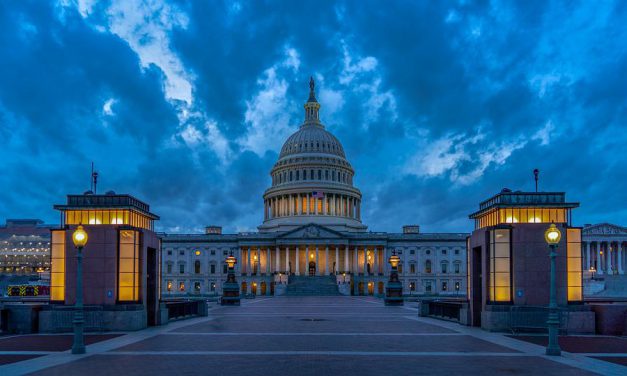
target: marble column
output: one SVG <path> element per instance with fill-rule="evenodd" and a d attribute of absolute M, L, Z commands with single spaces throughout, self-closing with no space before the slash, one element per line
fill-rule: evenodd
<path fill-rule="evenodd" d="M 280 247 L 278 246 L 276 246 L 275 253 L 275 272 L 277 272 L 277 273 L 281 271 L 280 266 Z"/>
<path fill-rule="evenodd" d="M 617 265 L 618 273 L 620 274 L 624 274 L 624 270 L 622 264 L 622 260 L 623 244 L 617 243 L 617 250 L 616 248 L 617 254 Z"/>
<path fill-rule="evenodd" d="M 296 247 L 296 255 L 295 264 L 296 262 L 295 270 L 296 275 L 298 276 L 300 275 L 299 258 L 299 247 Z"/>
<path fill-rule="evenodd" d="M 266 274 L 270 274 L 271 258 L 271 254 L 270 256 L 271 251 L 270 250 L 270 246 L 266 247 L 266 261 L 265 259 L 266 267 Z"/>
<path fill-rule="evenodd" d="M 353 268 L 352 268 L 355 274 L 358 274 L 359 272 L 359 261 L 358 254 L 359 256 L 359 251 L 357 246 L 354 247 L 353 262 Z"/>
<path fill-rule="evenodd" d="M 335 263 L 334 274 L 338 275 L 337 274 L 339 270 L 339 247 L 336 246 L 335 251 Z"/>
<path fill-rule="evenodd" d="M 588 270 L 589 271 L 591 267 L 590 252 L 590 242 L 586 242 L 586 270 Z"/>
<path fill-rule="evenodd" d="M 248 275 L 252 275 L 251 258 L 251 247 L 248 247 L 247 252 L 247 264 L 246 268 Z"/>
<path fill-rule="evenodd" d="M 599 275 L 603 275 L 604 273 L 603 263 L 601 251 L 601 243 L 600 241 L 596 241 L 596 254 L 597 274 Z"/>
<path fill-rule="evenodd" d="M 319 254 L 319 248 L 316 244 L 315 251 L 316 272 L 315 274 L 319 276 L 320 275 L 320 271 Z"/>
<path fill-rule="evenodd" d="M 290 257 L 289 259 L 290 247 L 288 246 L 286 246 L 286 250 L 285 265 L 285 271 L 288 276 L 291 271 L 290 270 L 289 263 Z"/>
<path fill-rule="evenodd" d="M 344 255 L 345 253 L 344 262 L 344 272 L 349 272 L 349 255 L 348 246 L 345 246 Z"/>
<path fill-rule="evenodd" d="M 373 273 L 374 271 L 374 273 L 376 277 L 379 273 L 378 268 L 379 264 L 378 259 L 378 249 L 379 248 L 375 247 L 373 253 L 374 251 Z"/>
<path fill-rule="evenodd" d="M 329 275 L 329 249 L 328 244 L 325 249 L 325 275 Z"/>
<path fill-rule="evenodd" d="M 610 242 L 606 242 L 606 251 L 605 251 L 607 266 L 607 274 L 609 275 L 613 274 L 612 249 L 612 243 Z"/>

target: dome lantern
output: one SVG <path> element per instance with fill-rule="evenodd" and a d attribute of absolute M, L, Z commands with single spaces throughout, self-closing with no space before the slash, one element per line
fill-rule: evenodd
<path fill-rule="evenodd" d="M 322 126 L 319 120 L 319 113 L 320 105 L 317 101 L 315 95 L 315 83 L 312 76 L 309 83 L 310 88 L 310 92 L 308 100 L 304 105 L 305 111 L 305 121 L 303 126 L 307 125 L 314 124 Z"/>

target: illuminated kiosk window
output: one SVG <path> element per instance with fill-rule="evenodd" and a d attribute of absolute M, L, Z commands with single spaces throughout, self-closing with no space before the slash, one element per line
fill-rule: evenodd
<path fill-rule="evenodd" d="M 118 301 L 139 301 L 139 240 L 140 232 L 132 230 L 119 230 L 119 256 L 118 279 Z"/>
<path fill-rule="evenodd" d="M 53 230 L 51 233 L 51 262 L 50 285 L 50 300 L 61 302 L 65 300 L 65 253 L 66 255 L 65 238 L 66 232 L 63 230 Z"/>
<path fill-rule="evenodd" d="M 578 203 L 567 203 L 565 197 L 565 192 L 512 192 L 509 190 L 503 190 L 502 192 L 480 203 L 480 210 L 470 215 L 470 218 L 475 220 L 475 229 L 477 229 L 504 224 L 541 223 L 571 223 L 571 210 L 579 206 Z"/>
<path fill-rule="evenodd" d="M 489 300 L 492 302 L 511 302 L 511 280 L 510 269 L 511 265 L 510 260 L 511 255 L 510 242 L 510 229 L 495 229 L 490 232 L 490 260 L 489 291 Z"/>
<path fill-rule="evenodd" d="M 577 228 L 568 228 L 567 232 L 567 284 L 568 288 L 567 295 L 568 302 L 580 302 L 583 300 L 582 289 L 582 264 L 581 241 L 581 229 Z"/>

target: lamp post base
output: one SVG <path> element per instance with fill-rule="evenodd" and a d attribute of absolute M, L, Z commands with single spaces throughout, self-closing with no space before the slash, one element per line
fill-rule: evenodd
<path fill-rule="evenodd" d="M 404 300 L 402 294 L 402 284 L 399 282 L 388 282 L 388 286 L 386 289 L 386 294 L 384 300 L 384 304 L 387 306 L 400 306 L 404 305 Z"/>
<path fill-rule="evenodd" d="M 231 305 L 235 305 L 240 306 L 240 300 L 239 287 L 236 282 L 226 282 L 223 287 L 223 294 L 221 300 L 221 305 L 224 306 Z"/>

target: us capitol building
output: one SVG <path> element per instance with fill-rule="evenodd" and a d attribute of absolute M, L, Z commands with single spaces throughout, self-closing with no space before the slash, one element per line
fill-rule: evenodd
<path fill-rule="evenodd" d="M 319 118 L 320 105 L 315 96 L 314 83 L 312 78 L 308 102 L 304 104 L 305 118 L 298 131 L 291 135 L 282 146 L 278 160 L 270 172 L 272 184 L 263 194 L 264 220 L 255 233 L 223 234 L 220 226 L 208 226 L 204 234 L 164 234 L 162 238 L 162 296 L 168 296 L 221 294 L 221 287 L 226 278 L 225 258 L 231 251 L 237 259 L 236 274 L 242 294 L 267 295 L 282 295 L 331 294 L 383 296 L 390 269 L 387 261 L 394 250 L 402 259 L 399 270 L 405 294 L 466 295 L 466 233 L 420 233 L 418 225 L 403 226 L 402 233 L 370 232 L 361 220 L 361 191 L 352 184 L 355 173 L 339 140 L 324 127 Z"/>

